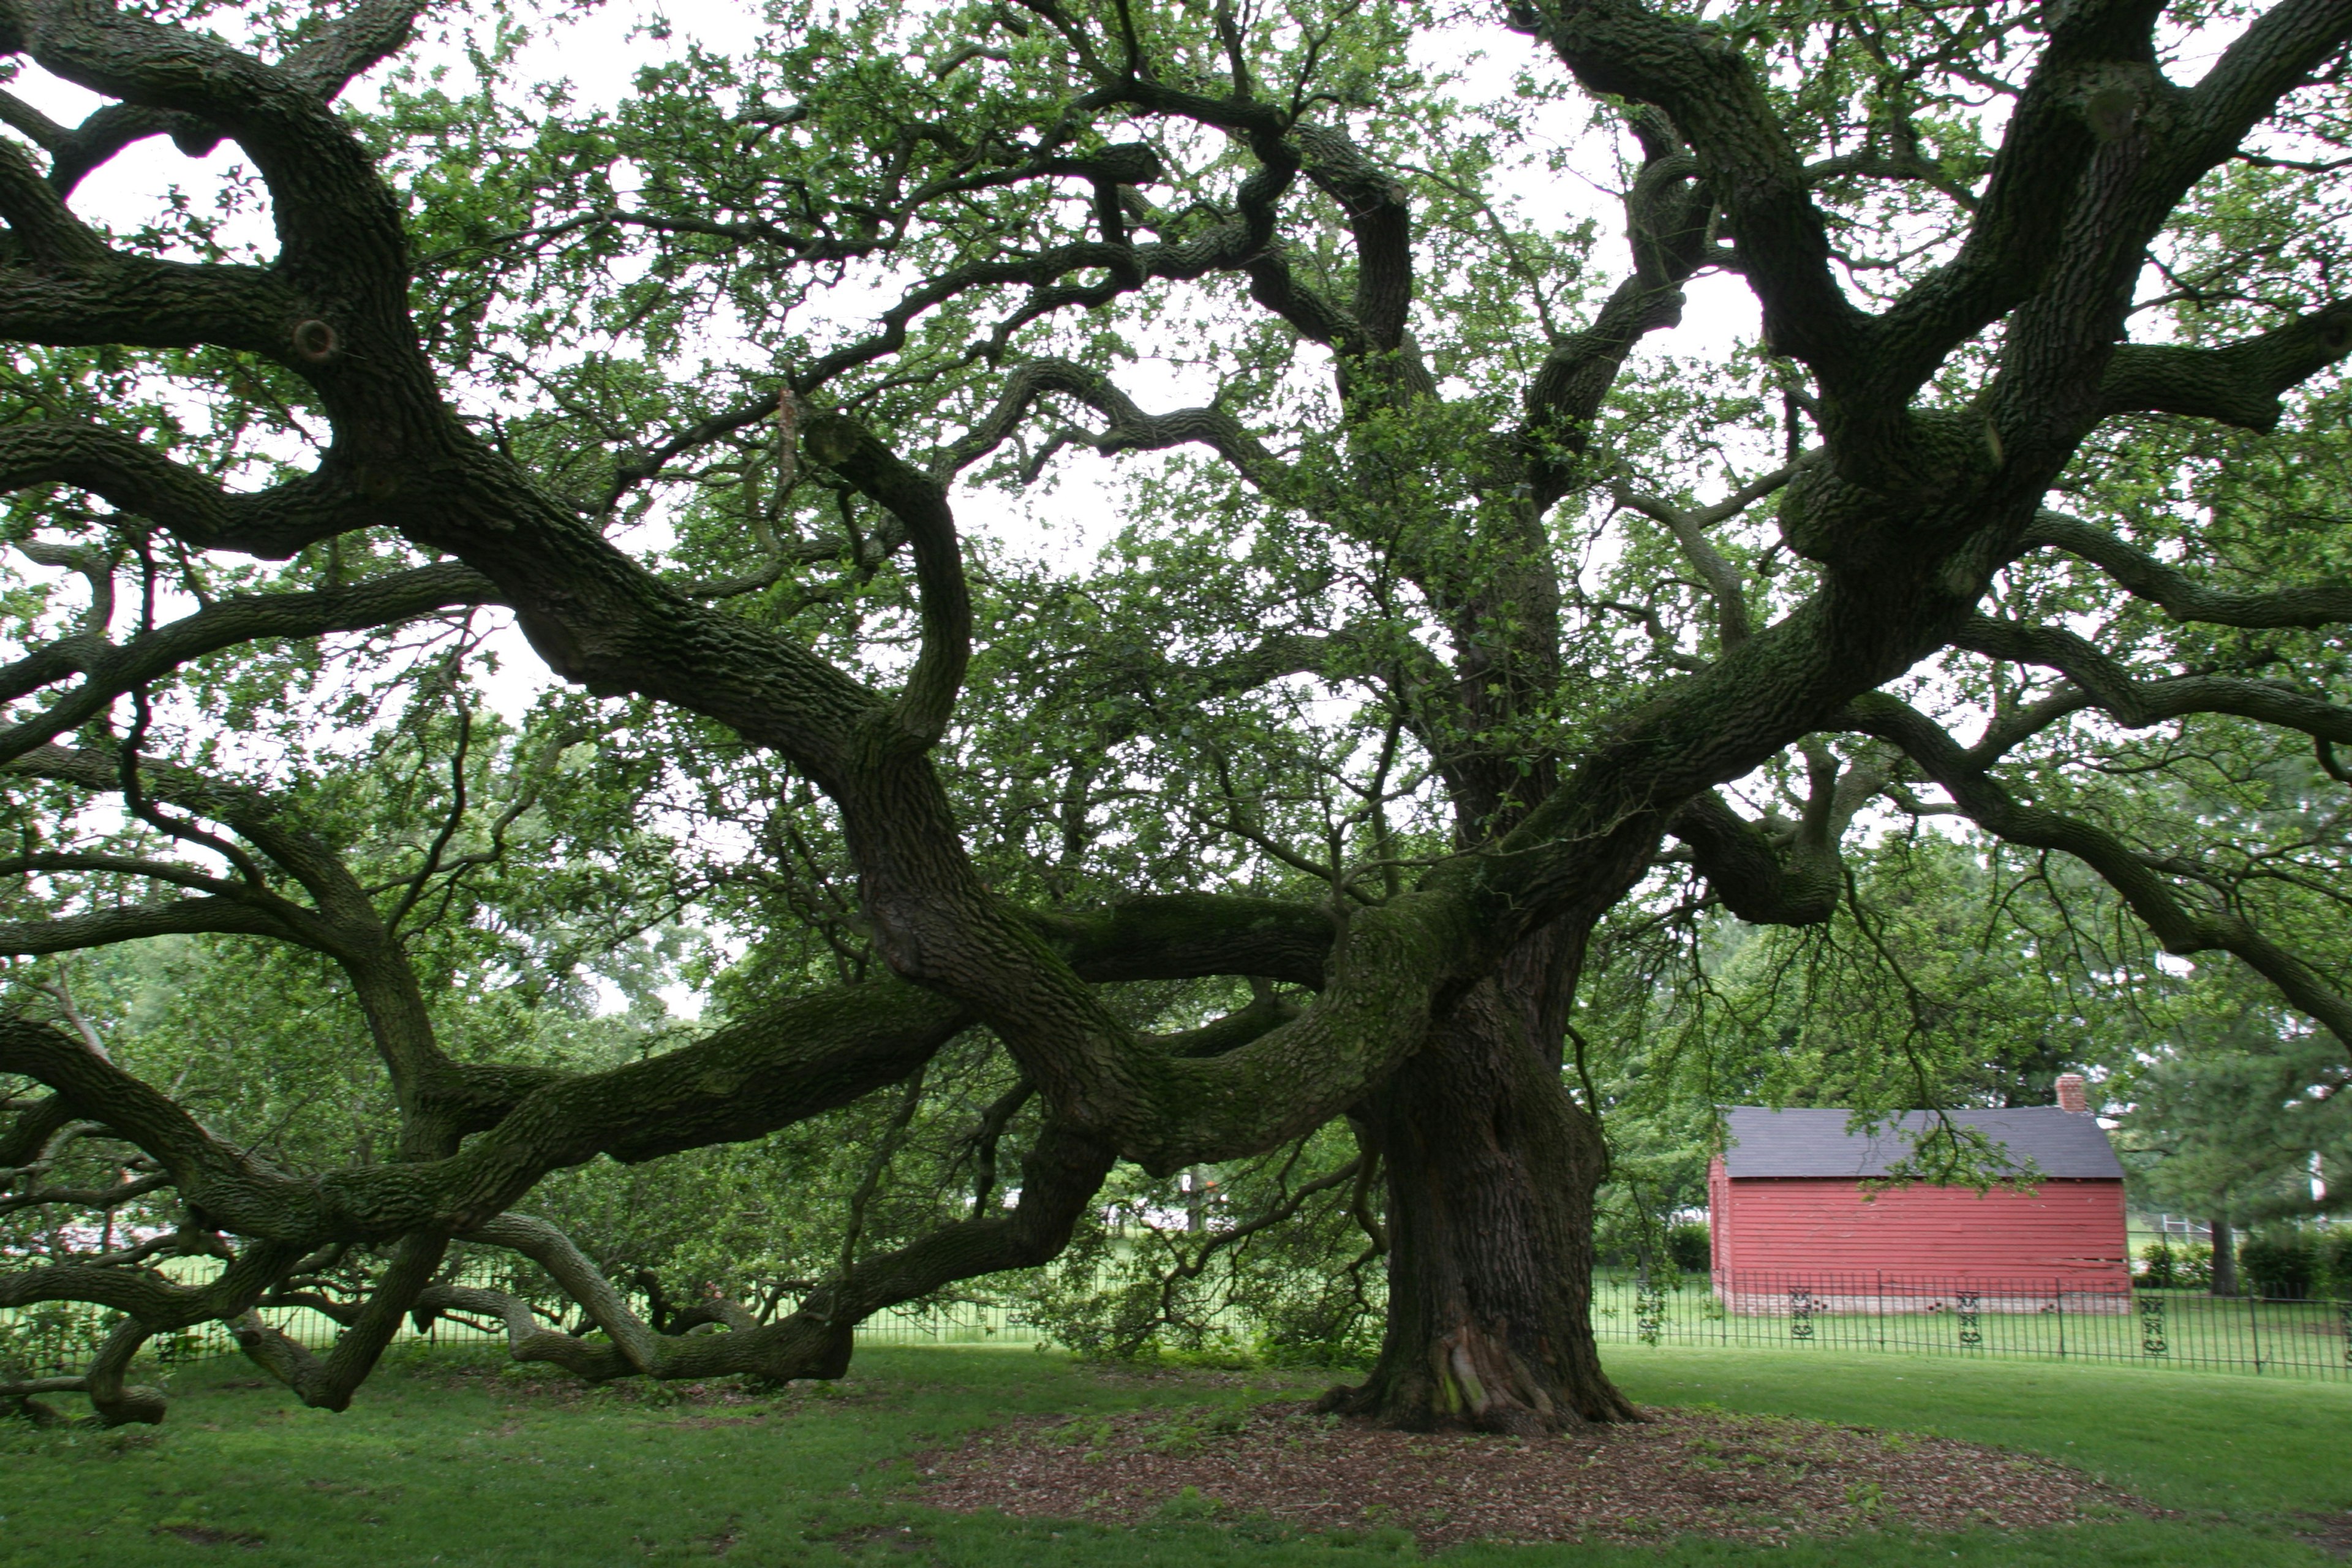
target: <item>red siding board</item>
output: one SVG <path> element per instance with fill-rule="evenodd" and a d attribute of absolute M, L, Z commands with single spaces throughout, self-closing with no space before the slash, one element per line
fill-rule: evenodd
<path fill-rule="evenodd" d="M 1998 1190 L 1988 1193 L 1918 1184 L 1866 1194 L 1858 1181 L 1834 1178 L 1727 1178 L 1718 1159 L 1708 1172 L 1714 1268 L 1722 1271 L 1811 1269 L 1979 1279 L 2059 1278 L 2073 1285 L 2126 1288 L 2129 1275 L 2123 1187 L 2120 1181 L 2044 1179 L 2032 1194 Z"/>

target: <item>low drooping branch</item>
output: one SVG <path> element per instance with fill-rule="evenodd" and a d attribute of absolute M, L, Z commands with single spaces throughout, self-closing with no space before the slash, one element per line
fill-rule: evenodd
<path fill-rule="evenodd" d="M 1526 418 L 1517 441 L 1528 452 L 1531 500 L 1540 514 L 1569 493 L 1591 442 L 1595 420 L 1634 345 L 1653 332 L 1679 324 L 1685 299 L 1682 286 L 1707 259 L 1716 196 L 1698 176 L 1698 165 L 1654 110 L 1635 110 L 1631 126 L 1643 148 L 1644 163 L 1624 204 L 1636 268 L 1610 294 L 1583 331 L 1559 335 L 1526 387 Z"/>
<path fill-rule="evenodd" d="M 1715 790 L 1696 796 L 1672 821 L 1669 830 L 1691 848 L 1695 866 L 1728 910 L 1750 923 L 1797 926 L 1819 924 L 1833 916 L 1843 880 L 1839 845 L 1856 814 L 1885 784 L 1885 774 L 1864 764 L 1846 768 L 1817 741 L 1804 747 L 1810 786 L 1803 813 L 1796 823 L 1753 824 L 1741 817 Z"/>
<path fill-rule="evenodd" d="M 770 1006 L 681 1049 L 598 1073 L 521 1082 L 527 1093 L 460 1152 L 444 1158 L 293 1176 L 275 1170 L 209 1133 L 172 1100 L 62 1030 L 20 1019 L 0 1021 L 0 1071 L 26 1074 L 58 1090 L 61 1103 L 108 1126 L 162 1163 L 184 1197 L 226 1230 L 307 1248 L 335 1241 L 384 1241 L 420 1231 L 461 1230 L 518 1201 L 545 1173 L 604 1154 L 633 1163 L 712 1143 L 752 1139 L 902 1080 L 974 1020 L 954 1002 L 890 978 L 866 984 Z M 1095 981 L 1255 973 L 1308 985 L 1319 984 L 1332 928 L 1318 910 L 1265 900 L 1206 897 L 1140 900 L 1093 915 L 1038 917 L 1041 930 Z"/>
<path fill-rule="evenodd" d="M 971 654 L 972 614 L 952 516 L 943 483 L 905 462 L 861 426 L 839 416 L 813 417 L 803 426 L 803 438 L 812 452 L 899 521 L 912 547 L 919 591 L 919 651 L 890 715 L 900 744 L 920 751 L 935 743 L 946 731 Z"/>
<path fill-rule="evenodd" d="M 2273 984 L 2284 997 L 2352 1048 L 2352 999 L 2304 959 L 2271 940 L 2242 916 L 2226 909 L 2194 909 L 2142 855 L 2114 832 L 2081 818 L 2020 803 L 1932 720 L 1891 696 L 1875 692 L 1851 704 L 1843 726 L 1895 744 L 1949 795 L 1961 814 L 2003 841 L 2066 854 L 2090 867 L 2119 894 L 2168 952 L 2184 956 L 2214 950 L 2231 952 Z"/>
<path fill-rule="evenodd" d="M 247 1310 L 307 1255 L 302 1247 L 263 1241 L 245 1247 L 215 1278 L 198 1285 L 183 1284 L 152 1268 L 115 1267 L 87 1262 L 58 1263 L 0 1274 L 0 1308 L 18 1308 L 51 1301 L 86 1302 L 117 1310 L 144 1324 L 152 1333 L 236 1316 Z"/>
<path fill-rule="evenodd" d="M 764 1326 L 738 1326 L 718 1333 L 658 1335 L 635 1316 L 621 1295 L 556 1227 L 521 1215 L 502 1215 L 470 1233 L 469 1238 L 514 1249 L 540 1263 L 608 1338 L 603 1346 L 541 1326 L 528 1304 L 505 1293 L 457 1286 L 433 1286 L 417 1299 L 419 1316 L 447 1310 L 486 1314 L 505 1321 L 516 1359 L 550 1362 L 591 1380 L 641 1374 L 663 1380 L 746 1373 L 776 1380 L 837 1377 L 848 1363 L 856 1326 L 877 1313 L 969 1279 L 1044 1264 L 1058 1255 L 1114 1163 L 1108 1149 L 1049 1121 L 1024 1161 L 1019 1199 L 1010 1211 L 952 1223 L 894 1252 L 860 1261 L 812 1292 L 797 1310 Z"/>
<path fill-rule="evenodd" d="M 837 1373 L 854 1324 L 874 1311 L 979 1274 L 1044 1261 L 1056 1251 L 1108 1165 L 1108 1152 L 1073 1132 L 1050 1133 L 1027 1163 L 1021 1203 L 1011 1216 L 976 1216 L 888 1258 L 860 1262 L 787 1323 L 693 1342 L 648 1339 L 618 1294 L 553 1230 L 507 1215 L 473 1227 L 467 1240 L 517 1248 L 541 1263 L 619 1347 L 610 1351 L 536 1328 L 526 1307 L 469 1288 L 428 1285 L 447 1227 L 414 1230 L 395 1242 L 393 1263 L 362 1305 L 331 1312 L 345 1328 L 327 1355 L 316 1356 L 249 1314 L 257 1300 L 291 1301 L 277 1282 L 305 1268 L 293 1242 L 250 1244 L 222 1278 L 203 1288 L 182 1287 L 146 1268 L 76 1263 L 0 1278 L 0 1306 L 47 1300 L 89 1301 L 131 1312 L 146 1332 L 228 1316 L 247 1352 L 315 1405 L 341 1409 L 373 1364 L 404 1310 L 492 1310 L 519 1324 L 518 1354 L 556 1361 L 589 1375 L 697 1376 L 745 1369 L 777 1377 Z M 213 1140 L 170 1104 L 69 1035 L 19 1021 L 0 1034 L 0 1071 L 27 1068 L 78 1087 L 19 1116 L 47 1126 L 77 1098 L 102 1098 L 118 1109 L 113 1120 L 156 1145 L 194 1212 L 236 1229 L 241 1214 L 274 1205 L 280 1216 L 306 1205 L 311 1217 L 394 1205 L 353 1195 L 352 1176 L 393 1189 L 433 1188 L 453 1161 L 338 1173 L 312 1183 L 283 1175 Z M 1243 960 L 1314 984 L 1331 930 L 1320 912 L 1257 900 L 1154 900 L 1090 916 L 1063 916 L 1043 923 L 1066 952 L 1087 969 L 1134 977 L 1194 973 Z M 776 1097 L 810 1093 L 806 1077 L 783 1069 L 765 1095 L 745 1092 L 753 1060 L 722 1038 L 657 1060 L 667 1081 L 690 1080 L 705 1109 L 698 1121 L 680 1118 L 676 1099 L 667 1125 L 609 1142 L 616 1156 L 638 1159 L 750 1131 L 755 1120 L 772 1120 Z M 915 1068 L 962 1023 L 947 1005 L 910 988 L 879 981 L 852 1002 L 888 995 L 930 1020 L 930 1035 L 878 1071 Z M 466 1152 L 511 1170 L 519 1124 L 567 1130 L 579 1120 L 571 1109 L 548 1109 L 541 1093 Z M 1232 1048 L 1281 1020 L 1290 1010 L 1267 995 L 1233 1019 L 1168 1045 L 1185 1053 Z M 642 1070 L 577 1084 L 583 1100 L 646 1099 L 625 1091 Z M 319 1203 L 321 1188 L 344 1187 L 342 1205 Z"/>
<path fill-rule="evenodd" d="M 128 1384 L 125 1379 L 133 1358 L 156 1330 L 133 1315 L 113 1328 L 87 1369 L 87 1394 L 102 1424 L 110 1426 L 135 1423 L 153 1425 L 163 1420 L 167 1403 L 162 1392 L 151 1386 Z"/>
<path fill-rule="evenodd" d="M 2229 714 L 2299 731 L 2332 744 L 2352 743 L 2352 710 L 2330 702 L 2323 696 L 2275 681 L 2199 674 L 2136 681 L 2121 664 L 2080 635 L 2064 628 L 1979 617 L 1970 620 L 1954 638 L 1954 646 L 2006 660 L 2041 665 L 2059 670 L 2104 712 L 2128 728 L 2144 728 L 2176 718 L 2202 713 Z"/>
<path fill-rule="evenodd" d="M 1710 530 L 1741 514 L 1757 502 L 1784 488 L 1794 477 L 1801 464 L 1793 463 L 1747 482 L 1719 502 L 1695 509 L 1684 509 L 1659 498 L 1619 485 L 1613 492 L 1618 504 L 1643 513 L 1665 527 L 1698 574 L 1715 605 L 1719 644 L 1727 651 L 1741 646 L 1750 635 L 1750 620 L 1742 577 L 1707 536 Z M 1800 463 L 1818 458 L 1817 452 L 1800 458 Z"/>
<path fill-rule="evenodd" d="M 2352 622 L 2352 584 L 2323 584 L 2265 591 L 2226 590 L 2210 587 L 2117 536 L 2065 514 L 2045 510 L 2039 513 L 2021 542 L 2025 549 L 2056 548 L 2095 564 L 2131 594 L 2158 605 L 2175 620 L 2253 628 L 2313 627 Z"/>
<path fill-rule="evenodd" d="M 320 1357 L 249 1310 L 233 1320 L 232 1329 L 242 1351 L 253 1361 L 290 1387 L 307 1406 L 340 1411 L 347 1407 L 353 1393 L 370 1373 L 436 1269 L 449 1244 L 446 1233 L 424 1232 L 401 1238 L 367 1300 L 350 1316 L 325 1357 Z"/>
<path fill-rule="evenodd" d="M 161 1162 L 184 1196 L 227 1230 L 307 1248 L 331 1241 L 385 1241 L 417 1231 L 461 1227 L 515 1202 L 549 1171 L 581 1163 L 601 1152 L 634 1162 L 709 1143 L 751 1138 L 860 1097 L 914 1070 L 967 1023 L 956 1005 L 898 982 L 881 982 L 770 1010 L 674 1053 L 538 1087 L 460 1152 L 437 1160 L 293 1176 L 276 1171 L 210 1134 L 167 1097 L 60 1031 L 21 1020 L 0 1021 L 0 1069 L 37 1078 Z"/>
<path fill-rule="evenodd" d="M 2154 344 L 2126 344 L 2117 347 L 2099 384 L 2105 413 L 2161 412 L 2207 419 L 2262 432 L 2274 428 L 2282 414 L 2281 395 L 2352 351 L 2352 305 L 2333 304 L 2302 315 L 2271 331 L 2223 346 L 2207 348 Z"/>
<path fill-rule="evenodd" d="M 0 762 L 6 762 L 81 726 L 103 713 L 122 695 L 209 653 L 263 639 L 310 637 L 383 626 L 447 608 L 496 603 L 496 590 L 482 575 L 459 563 L 446 562 L 349 585 L 299 593 L 230 596 L 117 646 L 79 636 L 57 641 L 0 669 L 0 703 L 12 702 L 77 673 L 84 681 L 39 714 L 0 731 Z"/>
<path fill-rule="evenodd" d="M 16 1405 L 20 1410 L 24 1408 L 23 1402 L 39 1395 L 64 1393 L 86 1393 L 89 1386 L 88 1377 L 82 1374 L 70 1374 L 0 1381 L 0 1402 Z"/>
<path fill-rule="evenodd" d="M 1280 460 L 1231 415 L 1214 406 L 1182 409 L 1161 415 L 1147 414 L 1102 374 L 1059 358 L 1041 358 L 1024 362 L 1008 379 L 994 405 L 962 438 L 941 451 L 930 466 L 933 475 L 942 479 L 963 470 L 998 447 L 1020 427 L 1042 396 L 1057 394 L 1072 397 L 1107 419 L 1107 429 L 1085 438 L 1097 452 L 1157 451 L 1196 443 L 1212 450 L 1262 491 L 1286 495 L 1298 489 L 1289 465 Z"/>

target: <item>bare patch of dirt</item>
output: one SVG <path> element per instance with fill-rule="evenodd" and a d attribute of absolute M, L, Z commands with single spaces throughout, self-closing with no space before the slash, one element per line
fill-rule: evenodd
<path fill-rule="evenodd" d="M 254 1533 L 224 1531 L 206 1526 L 189 1524 L 168 1524 L 156 1527 L 154 1534 L 171 1536 L 194 1544 L 208 1546 L 233 1545 L 248 1548 L 257 1548 L 266 1544 L 266 1537 Z"/>
<path fill-rule="evenodd" d="M 886 1548 L 892 1551 L 911 1552 L 930 1546 L 933 1538 L 908 1526 L 889 1526 L 878 1524 L 843 1531 L 821 1538 L 847 1555 L 863 1547 Z"/>
<path fill-rule="evenodd" d="M 1245 1368 L 1213 1368 L 1192 1365 L 1138 1363 L 1095 1362 L 1087 1367 L 1097 1383 L 1110 1387 L 1150 1387 L 1179 1386 L 1270 1390 L 1289 1388 L 1320 1390 L 1328 1386 L 1332 1376 L 1328 1371 Z"/>
<path fill-rule="evenodd" d="M 1471 1541 L 1655 1542 L 1690 1534 L 1762 1543 L 1892 1525 L 1926 1531 L 2045 1527 L 2123 1510 L 2155 1513 L 2146 1503 L 2054 1461 L 1942 1438 L 1783 1418 L 1680 1408 L 1648 1410 L 1646 1422 L 1538 1441 L 1478 1436 L 1405 1434 L 1318 1414 L 1286 1402 L 1245 1409 L 1157 1411 L 1021 1424 L 917 1461 L 928 1479 L 919 1500 L 945 1509 L 1135 1523 L 1157 1518 L 1259 1520 L 1308 1531 L 1402 1528 L 1432 1550 Z"/>
<path fill-rule="evenodd" d="M 534 1406 L 560 1409 L 642 1409 L 651 1412 L 712 1410 L 732 1412 L 716 1420 L 751 1422 L 813 1403 L 868 1403 L 885 1395 L 869 1383 L 845 1393 L 839 1384 L 793 1384 L 781 1387 L 733 1376 L 664 1383 L 632 1376 L 600 1384 L 584 1381 L 557 1367 L 484 1359 L 427 1369 L 417 1373 L 447 1389 L 490 1395 L 512 1411 Z"/>
<path fill-rule="evenodd" d="M 2352 1512 L 2305 1515 L 2301 1521 L 2306 1528 L 2298 1531 L 2298 1538 L 2319 1550 L 2341 1557 L 2352 1557 Z"/>

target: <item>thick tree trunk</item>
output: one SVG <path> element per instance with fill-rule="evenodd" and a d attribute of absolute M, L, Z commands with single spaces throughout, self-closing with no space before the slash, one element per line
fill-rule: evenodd
<path fill-rule="evenodd" d="M 1601 1368 L 1590 1320 L 1592 1196 L 1607 1163 L 1598 1125 L 1563 1089 L 1558 1054 L 1532 1035 L 1524 991 L 1503 992 L 1490 982 L 1468 994 L 1370 1105 L 1369 1130 L 1386 1163 L 1389 1201 L 1389 1307 L 1382 1353 L 1364 1386 L 1334 1391 L 1326 1405 L 1412 1429 L 1468 1428 L 1530 1436 L 1584 1424 L 1639 1418 Z"/>

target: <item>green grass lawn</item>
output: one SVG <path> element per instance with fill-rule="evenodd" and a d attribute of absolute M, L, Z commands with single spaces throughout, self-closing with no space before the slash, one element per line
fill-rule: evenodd
<path fill-rule="evenodd" d="M 0 1431 L 0 1568 L 86 1563 L 125 1568 L 221 1559 L 245 1564 L 578 1568 L 650 1562 L 999 1565 L 1150 1563 L 1178 1568 L 1391 1563 L 1415 1552 L 1402 1532 L 1338 1538 L 1173 1520 L 1139 1530 L 948 1515 L 906 1501 L 910 1456 L 1013 1415 L 1296 1396 L 1319 1381 L 1298 1373 L 1117 1375 L 1029 1351 L 867 1349 L 842 1384 L 731 1405 L 688 1402 L 633 1386 L 589 1392 L 538 1370 L 504 1373 L 490 1360 L 421 1352 L 386 1368 L 344 1415 L 307 1411 L 231 1360 L 181 1373 L 170 1421 L 159 1430 Z M 1690 1540 L 1664 1549 L 1460 1548 L 1444 1558 L 1460 1568 L 1622 1568 L 1750 1563 L 2148 1568 L 2333 1562 L 2294 1538 L 2304 1516 L 2352 1509 L 2352 1387 L 2232 1377 L 1878 1356 L 1836 1357 L 1630 1346 L 1613 1351 L 1612 1370 L 1641 1403 L 1696 1403 L 1939 1434 L 2059 1456 L 2180 1514 L 2013 1535 L 1864 1536 L 1766 1550 Z"/>

